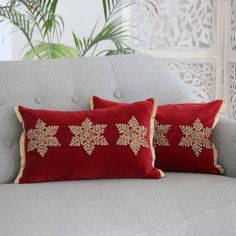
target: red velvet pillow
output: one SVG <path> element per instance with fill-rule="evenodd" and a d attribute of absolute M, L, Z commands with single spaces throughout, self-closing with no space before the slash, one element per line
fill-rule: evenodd
<path fill-rule="evenodd" d="M 219 100 L 218 100 L 204 104 L 186 104 L 164 105 L 158 107 L 155 123 L 154 145 L 156 153 L 156 159 L 155 166 L 165 171 L 194 172 L 217 174 L 222 174 L 224 171 L 222 167 L 217 164 L 217 152 L 212 140 L 212 131 L 218 121 L 219 115 L 224 110 L 224 101 Z M 92 109 L 98 109 L 113 106 L 120 106 L 124 107 L 128 104 L 113 102 L 95 96 L 91 98 L 90 105 Z"/>
<path fill-rule="evenodd" d="M 16 111 L 19 121 L 23 123 L 24 131 L 21 138 L 21 168 L 17 177 L 14 183 L 28 183 L 48 181 L 85 179 L 106 178 L 159 178 L 164 175 L 160 170 L 153 168 L 154 164 L 155 154 L 152 146 L 156 106 L 153 101 L 138 102 L 124 107 L 115 107 L 92 111 L 68 112 L 59 111 L 37 110 L 28 109 L 20 106 L 16 108 Z"/>

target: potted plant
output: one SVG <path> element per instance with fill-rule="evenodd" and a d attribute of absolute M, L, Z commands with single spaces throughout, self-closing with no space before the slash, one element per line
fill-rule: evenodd
<path fill-rule="evenodd" d="M 143 0 L 138 1 L 132 0 L 101 0 L 104 16 L 105 23 L 101 29 L 97 29 L 97 21 L 95 24 L 89 35 L 80 39 L 73 31 L 72 34 L 75 46 L 73 47 L 60 43 L 64 28 L 64 22 L 61 16 L 57 15 L 56 10 L 57 10 L 58 0 L 10 0 L 3 6 L 0 5 L 0 23 L 9 22 L 17 28 L 25 37 L 27 41 L 27 50 L 24 55 L 24 59 L 41 59 L 62 58 L 107 55 L 134 53 L 137 38 L 134 36 L 130 36 L 130 32 L 132 29 L 127 20 L 121 16 L 121 11 L 126 8 L 130 7 L 135 4 L 140 4 L 149 11 L 157 15 L 157 0 Z M 113 46 L 114 47 L 101 50 L 98 50 L 98 45 L 105 40 L 111 41 Z"/>

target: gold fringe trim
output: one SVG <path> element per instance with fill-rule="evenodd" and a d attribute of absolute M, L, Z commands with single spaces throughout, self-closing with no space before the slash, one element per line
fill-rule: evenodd
<path fill-rule="evenodd" d="M 224 172 L 224 170 L 222 166 L 217 163 L 218 155 L 217 149 L 216 148 L 213 142 L 213 153 L 214 163 L 214 167 L 217 168 L 220 172 L 222 175 Z M 222 104 L 217 114 L 216 115 L 214 122 L 212 126 L 212 131 L 213 129 L 217 124 L 220 118 L 220 117 L 224 111 L 226 106 L 226 102 L 223 100 Z"/>
<path fill-rule="evenodd" d="M 154 167 L 155 162 L 156 158 L 155 154 L 155 150 L 153 146 L 154 130 L 155 132 L 154 127 L 155 117 L 157 112 L 158 106 L 158 102 L 154 97 L 153 99 L 154 101 L 153 108 L 151 116 L 150 125 L 150 145 L 152 156 L 152 167 Z"/>
<path fill-rule="evenodd" d="M 165 177 L 165 173 L 160 169 L 156 169 L 159 171 L 162 178 Z"/>
<path fill-rule="evenodd" d="M 221 115 L 222 115 L 225 109 L 227 104 L 226 103 L 223 99 L 222 104 L 220 108 L 215 117 L 214 124 L 213 122 L 212 129 L 215 127 L 219 120 Z"/>
<path fill-rule="evenodd" d="M 91 96 L 89 100 L 90 110 L 94 110 L 94 101 L 93 100 L 94 96 Z"/>
<path fill-rule="evenodd" d="M 155 162 L 156 158 L 155 151 L 153 144 L 155 128 L 155 119 L 158 108 L 158 101 L 154 98 L 153 97 L 154 103 L 153 110 L 152 112 L 150 124 L 150 145 L 152 156 L 152 167 L 155 168 Z M 157 169 L 160 173 L 161 177 L 164 177 L 165 175 L 163 171 L 159 169 Z"/>
<path fill-rule="evenodd" d="M 21 135 L 20 142 L 20 156 L 21 158 L 20 169 L 16 178 L 14 182 L 15 183 L 19 183 L 20 178 L 22 177 L 25 166 L 26 159 L 25 156 L 25 133 L 26 135 L 25 130 L 24 123 L 23 119 L 19 110 L 19 106 L 15 107 L 15 112 L 18 119 L 21 124 L 22 122 L 23 131 Z"/>
<path fill-rule="evenodd" d="M 213 145 L 213 151 L 214 163 L 214 167 L 218 169 L 220 172 L 220 174 L 223 174 L 224 172 L 224 170 L 222 166 L 217 163 L 217 159 L 218 153 L 217 155 L 217 150 L 214 144 Z"/>

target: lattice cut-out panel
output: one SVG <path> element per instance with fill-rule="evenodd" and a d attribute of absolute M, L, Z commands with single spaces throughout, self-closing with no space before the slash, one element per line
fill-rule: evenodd
<path fill-rule="evenodd" d="M 216 8 L 217 1 L 213 0 L 160 0 L 159 5 L 159 14 L 158 16 L 150 14 L 143 8 L 138 5 L 131 9 L 130 13 L 132 25 L 136 26 L 136 32 L 137 36 L 140 40 L 140 48 L 146 49 L 161 48 L 187 48 L 194 49 L 192 48 L 208 49 L 214 47 L 213 36 L 216 24 L 215 23 Z"/>
<path fill-rule="evenodd" d="M 200 99 L 202 102 L 211 100 L 215 98 L 216 75 L 216 64 L 215 60 L 176 60 L 169 59 L 167 64 L 171 67 L 170 68 L 177 72 L 179 76 L 189 87 Z"/>
<path fill-rule="evenodd" d="M 229 99 L 230 105 L 229 103 L 230 109 L 230 116 L 234 119 L 236 119 L 236 63 L 229 63 L 228 66 L 228 71 L 229 89 Z"/>
<path fill-rule="evenodd" d="M 231 0 L 231 49 L 236 51 L 236 0 Z"/>

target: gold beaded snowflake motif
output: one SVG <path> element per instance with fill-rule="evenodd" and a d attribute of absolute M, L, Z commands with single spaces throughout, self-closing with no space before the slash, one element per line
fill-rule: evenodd
<path fill-rule="evenodd" d="M 57 126 L 46 126 L 46 124 L 40 119 L 38 119 L 36 123 L 35 129 L 30 129 L 27 133 L 27 138 L 29 141 L 28 140 L 27 152 L 29 152 L 35 150 L 39 153 L 41 157 L 44 157 L 48 150 L 48 147 L 54 147 L 61 146 L 57 138 L 53 136 L 57 133 L 59 127 Z"/>
<path fill-rule="evenodd" d="M 126 123 L 122 124 L 116 124 L 116 126 L 119 132 L 120 136 L 118 140 L 117 141 L 117 145 L 125 146 L 129 145 L 135 155 L 138 155 L 138 153 L 141 147 L 149 148 L 147 137 L 146 137 L 148 129 L 142 125 L 139 125 L 139 123 L 135 117 L 133 115 L 132 118 L 128 121 L 127 125 Z"/>
<path fill-rule="evenodd" d="M 95 146 L 100 146 L 98 145 L 104 146 L 108 145 L 108 143 L 106 139 L 103 135 L 107 125 L 103 124 L 95 124 L 94 126 L 90 119 L 86 118 L 85 121 L 82 122 L 81 126 L 69 126 L 70 131 L 74 134 L 70 143 L 70 146 L 83 146 L 84 149 L 88 155 L 92 154 L 95 148 Z"/>
<path fill-rule="evenodd" d="M 163 124 L 159 124 L 159 123 L 155 118 L 154 125 L 154 134 L 153 145 L 155 149 L 158 146 L 170 146 L 169 142 L 166 136 L 168 132 L 171 127 L 171 125 Z"/>
<path fill-rule="evenodd" d="M 186 147 L 191 147 L 196 157 L 199 157 L 202 152 L 204 148 L 207 149 L 212 149 L 212 143 L 210 139 L 211 135 L 211 129 L 207 127 L 204 128 L 204 127 L 202 123 L 199 118 L 195 120 L 193 124 L 193 127 L 189 126 L 180 126 L 180 130 L 181 129 L 184 136 L 179 143 L 179 146 Z"/>

